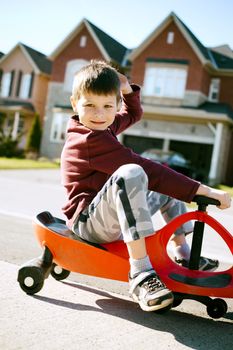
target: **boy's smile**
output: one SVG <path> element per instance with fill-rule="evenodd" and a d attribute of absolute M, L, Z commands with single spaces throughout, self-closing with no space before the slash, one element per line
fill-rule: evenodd
<path fill-rule="evenodd" d="M 95 130 L 104 130 L 108 128 L 114 121 L 117 110 L 117 100 L 116 95 L 98 95 L 91 93 L 83 93 L 78 99 L 74 99 L 72 95 L 71 99 L 71 103 L 74 111 L 78 114 L 80 122 L 85 126 L 90 129 Z"/>

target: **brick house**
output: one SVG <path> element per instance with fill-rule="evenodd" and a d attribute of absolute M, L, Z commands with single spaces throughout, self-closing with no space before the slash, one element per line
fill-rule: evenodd
<path fill-rule="evenodd" d="M 69 101 L 71 90 L 73 75 L 79 68 L 93 58 L 99 58 L 115 62 L 120 66 L 128 69 L 127 62 L 131 63 L 129 74 L 131 81 L 139 84 L 142 88 L 142 100 L 144 112 L 142 120 L 123 133 L 120 137 L 121 142 L 139 153 L 151 148 L 180 152 L 198 169 L 202 172 L 203 176 L 210 184 L 224 182 L 233 186 L 233 167 L 230 157 L 233 147 L 232 127 L 233 123 L 233 59 L 232 50 L 226 45 L 211 49 L 204 46 L 191 31 L 175 14 L 171 13 L 138 47 L 130 51 L 85 19 L 72 32 L 58 47 L 49 58 L 53 60 L 53 67 L 47 102 L 45 124 L 41 153 L 51 158 L 59 157 L 64 143 L 66 124 L 69 117 L 72 113 Z"/>
<path fill-rule="evenodd" d="M 24 131 L 23 136 L 20 141 L 19 147 L 24 149 L 27 137 L 27 133 L 30 129 L 35 113 L 38 113 L 43 122 L 45 104 L 47 93 L 48 81 L 49 83 L 51 68 L 51 61 L 43 54 L 19 42 L 8 54 L 1 56 L 0 61 L 0 123 L 5 131 L 12 130 L 12 136 L 15 140 L 19 134 Z"/>
<path fill-rule="evenodd" d="M 117 66 L 122 68 L 125 64 L 126 60 L 127 48 L 122 45 L 97 27 L 88 20 L 84 19 L 78 25 L 64 40 L 49 57 L 53 61 L 53 65 L 51 79 L 49 86 L 42 142 L 41 149 L 41 155 L 51 158 L 60 157 L 61 152 L 64 142 L 66 130 L 66 126 L 68 119 L 73 114 L 70 104 L 70 99 L 73 79 L 75 72 L 94 58 L 110 61 Z"/>
<path fill-rule="evenodd" d="M 175 14 L 171 13 L 142 43 L 129 54 L 128 58 L 132 63 L 131 80 L 142 86 L 142 97 L 144 113 L 142 121 L 126 131 L 122 137 L 122 142 L 139 153 L 146 149 L 153 148 L 176 151 L 181 153 L 192 162 L 195 167 L 201 170 L 210 184 L 224 182 L 233 185 L 233 170 L 231 158 L 233 147 L 232 127 L 233 123 L 233 58 L 232 51 L 226 46 L 211 49 L 203 46 L 190 30 Z"/>

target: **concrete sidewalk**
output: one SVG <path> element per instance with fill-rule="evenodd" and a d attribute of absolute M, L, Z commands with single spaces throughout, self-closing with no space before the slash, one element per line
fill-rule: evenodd
<path fill-rule="evenodd" d="M 233 304 L 231 299 L 229 304 L 229 312 L 225 317 L 218 320 L 212 320 L 206 315 L 205 306 L 197 307 L 197 303 L 190 301 L 185 301 L 177 308 L 164 315 L 142 312 L 139 307 L 126 296 L 108 292 L 68 280 L 61 282 L 57 282 L 50 276 L 45 282 L 43 289 L 35 296 L 28 296 L 20 288 L 17 282 L 17 276 L 18 266 L 4 262 L 0 262 L 1 282 L 0 297 L 0 350 L 35 350 L 48 349 L 52 350 L 103 349 L 137 350 L 146 349 L 159 349 L 163 350 L 170 349 L 228 350 L 232 349 L 233 339 Z"/>

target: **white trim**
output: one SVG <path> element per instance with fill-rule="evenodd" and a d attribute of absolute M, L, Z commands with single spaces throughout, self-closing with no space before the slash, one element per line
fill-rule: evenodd
<path fill-rule="evenodd" d="M 105 60 L 109 61 L 111 59 L 107 52 L 104 48 L 101 42 L 96 35 L 89 23 L 85 20 L 84 19 L 85 24 L 94 40 L 96 44 L 103 56 L 104 56 Z"/>
<path fill-rule="evenodd" d="M 66 129 L 63 128 L 65 123 L 67 129 L 67 124 L 70 117 L 71 116 L 67 113 L 61 112 L 54 112 L 52 118 L 52 123 L 50 131 L 50 140 L 49 138 L 50 143 L 57 143 L 61 144 L 65 142 Z M 64 137 L 61 136 L 63 135 Z"/>
<path fill-rule="evenodd" d="M 144 114 L 149 113 L 147 114 L 152 114 L 171 117 L 188 118 L 192 118 L 193 120 L 197 120 L 201 119 L 203 122 L 207 120 L 211 121 L 215 120 L 216 121 L 226 122 L 230 124 L 233 124 L 233 120 L 230 119 L 226 114 L 218 113 L 211 113 L 203 110 L 199 110 L 186 108 L 166 107 L 168 106 L 161 107 L 153 105 L 143 104 L 143 108 Z"/>
<path fill-rule="evenodd" d="M 87 65 L 90 61 L 84 59 L 78 58 L 79 59 L 74 59 L 66 62 L 65 72 L 63 85 L 63 89 L 65 92 L 69 92 L 70 95 L 72 92 L 74 80 L 74 77 L 77 71 L 81 69 L 83 66 Z"/>
<path fill-rule="evenodd" d="M 221 123 L 217 123 L 216 128 L 216 133 L 214 145 L 212 153 L 211 163 L 210 167 L 209 176 L 209 180 L 212 181 L 216 180 L 218 171 L 219 157 L 220 155 L 221 143 L 223 131 L 223 124 Z"/>
<path fill-rule="evenodd" d="M 151 130 L 147 131 L 143 130 L 143 134 L 141 129 L 134 130 L 132 129 L 128 129 L 127 131 L 123 133 L 123 135 L 136 136 L 145 137 L 165 139 L 170 140 L 175 140 L 180 141 L 197 143 L 210 144 L 214 144 L 214 138 L 212 137 L 201 136 L 195 135 L 190 136 L 190 135 L 179 134 L 175 134 L 164 132 L 153 131 Z"/>
<path fill-rule="evenodd" d="M 19 125 L 20 118 L 20 114 L 17 110 L 14 115 L 14 120 L 12 134 L 12 139 L 15 140 L 17 138 Z"/>
<path fill-rule="evenodd" d="M 198 47 L 192 39 L 189 34 L 186 30 L 182 23 L 181 23 L 175 15 L 173 15 L 174 21 L 177 25 L 180 30 L 187 41 L 191 46 L 198 57 L 203 65 L 210 61 L 208 60 L 207 60 L 201 52 Z"/>

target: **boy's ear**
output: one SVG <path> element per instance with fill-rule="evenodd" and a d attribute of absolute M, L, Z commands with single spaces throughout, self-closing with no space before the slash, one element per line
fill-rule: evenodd
<path fill-rule="evenodd" d="M 70 102 L 74 112 L 77 112 L 76 106 L 76 102 L 73 96 L 73 94 L 70 98 Z"/>

